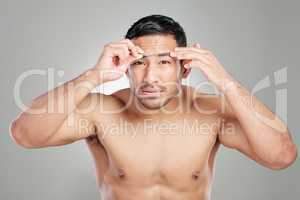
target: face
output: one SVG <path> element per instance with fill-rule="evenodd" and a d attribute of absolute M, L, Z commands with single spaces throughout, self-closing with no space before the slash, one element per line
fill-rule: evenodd
<path fill-rule="evenodd" d="M 181 88 L 181 67 L 178 60 L 172 57 L 170 57 L 168 53 L 173 50 L 177 46 L 176 41 L 171 35 L 152 35 L 148 36 L 143 36 L 131 41 L 144 50 L 144 57 L 131 62 L 127 74 L 130 81 L 130 87 L 137 100 L 145 107 L 152 110 L 161 108 L 169 102 L 178 94 Z"/>

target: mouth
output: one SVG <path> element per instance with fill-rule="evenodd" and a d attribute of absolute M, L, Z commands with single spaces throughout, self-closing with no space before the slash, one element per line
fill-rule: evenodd
<path fill-rule="evenodd" d="M 156 88 L 145 88 L 141 90 L 141 95 L 144 96 L 151 97 L 149 96 L 153 97 L 157 97 L 161 96 L 161 95 L 164 91 L 162 89 Z"/>

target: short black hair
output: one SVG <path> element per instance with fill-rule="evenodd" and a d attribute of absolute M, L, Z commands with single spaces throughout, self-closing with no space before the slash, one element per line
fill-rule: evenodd
<path fill-rule="evenodd" d="M 151 35 L 166 35 L 168 34 L 173 35 L 175 40 L 176 40 L 177 46 L 182 47 L 186 47 L 187 45 L 187 41 L 185 33 L 183 29 L 180 24 L 171 18 L 167 16 L 159 15 L 150 15 L 145 17 L 144 17 L 135 22 L 128 30 L 125 36 L 126 39 L 134 39 L 142 36 Z"/>

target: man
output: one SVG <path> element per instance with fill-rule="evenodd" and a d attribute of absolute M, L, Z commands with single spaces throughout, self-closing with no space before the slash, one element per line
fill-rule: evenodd
<path fill-rule="evenodd" d="M 239 151 L 263 166 L 275 170 L 283 169 L 291 165 L 297 157 L 297 149 L 285 124 L 263 104 L 238 83 L 223 67 L 212 53 L 198 44 L 187 47 L 185 34 L 181 26 L 171 18 L 159 15 L 151 15 L 138 20 L 128 31 L 124 40 L 106 44 L 100 58 L 95 66 L 74 79 L 36 98 L 25 112 L 20 115 L 11 125 L 11 136 L 17 144 L 27 148 L 36 148 L 65 145 L 82 139 L 86 140 L 95 161 L 98 182 L 103 199 L 169 199 L 176 200 L 209 199 L 214 172 L 214 159 L 220 144 Z M 223 95 L 209 95 L 201 92 L 190 86 L 181 85 L 181 81 L 190 74 L 191 66 L 200 69 L 205 76 Z M 125 72 L 130 81 L 130 88 L 122 89 L 110 95 L 91 93 L 92 88 L 109 81 L 118 80 Z"/>

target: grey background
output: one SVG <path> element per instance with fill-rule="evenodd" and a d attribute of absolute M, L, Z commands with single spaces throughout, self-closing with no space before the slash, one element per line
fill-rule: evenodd
<path fill-rule="evenodd" d="M 138 19 L 149 14 L 164 14 L 172 17 L 183 25 L 186 31 L 190 44 L 197 42 L 214 53 L 229 72 L 246 87 L 251 88 L 260 80 L 269 75 L 271 80 L 275 71 L 287 66 L 288 82 L 279 86 L 272 85 L 257 96 L 273 109 L 275 108 L 275 89 L 280 88 L 288 88 L 288 124 L 297 145 L 300 145 L 299 126 L 299 61 L 300 43 L 298 38 L 300 34 L 299 23 L 299 2 L 295 1 L 245 0 L 207 1 L 163 1 L 159 0 L 145 1 L 80 1 L 54 0 L 50 1 L 34 0 L 21 1 L 1 1 L 0 10 L 1 35 L 0 40 L 1 70 L 0 77 L 1 96 L 0 159 L 0 200 L 68 200 L 99 199 L 94 173 L 94 166 L 88 150 L 82 141 L 66 146 L 32 150 L 25 150 L 13 143 L 8 134 L 9 123 L 21 111 L 14 102 L 13 89 L 18 76 L 27 70 L 53 67 L 55 71 L 64 70 L 64 77 L 55 76 L 55 85 L 64 82 L 78 75 L 86 69 L 94 65 L 104 44 L 121 39 L 131 24 Z M 237 152 L 222 147 L 217 157 L 215 181 L 213 186 L 212 199 L 227 200 L 239 199 L 250 200 L 257 199 L 262 200 L 299 199 L 299 159 L 290 167 L 281 171 L 272 171 L 261 166 Z M 24 81 L 21 88 L 22 101 L 27 102 L 48 89 L 46 76 L 32 76 Z M 128 80 L 122 80 L 105 85 L 105 92 L 111 92 L 126 86 Z M 192 85 L 204 81 L 201 73 L 193 70 L 189 80 Z"/>

